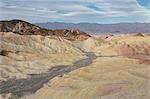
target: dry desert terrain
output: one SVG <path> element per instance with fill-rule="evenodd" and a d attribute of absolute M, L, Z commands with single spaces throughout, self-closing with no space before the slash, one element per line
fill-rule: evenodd
<path fill-rule="evenodd" d="M 33 35 L 23 35 L 15 34 L 11 32 L 0 32 L 0 95 L 0 99 L 150 99 L 150 35 L 120 35 L 108 36 L 90 37 L 85 40 L 70 41 L 63 38 L 47 36 Z"/>

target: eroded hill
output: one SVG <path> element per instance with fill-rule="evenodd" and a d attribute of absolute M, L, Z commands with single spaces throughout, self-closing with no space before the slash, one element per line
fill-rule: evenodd
<path fill-rule="evenodd" d="M 149 74 L 150 68 L 150 37 L 146 35 L 145 36 L 129 35 L 122 35 L 120 36 L 112 36 L 106 39 L 106 37 L 94 38 L 90 38 L 87 40 L 83 42 L 74 42 L 75 46 L 80 47 L 83 51 L 85 48 L 87 52 L 94 52 L 97 57 L 98 58 L 94 59 L 93 63 L 86 67 L 80 68 L 69 73 L 61 77 L 56 77 L 48 82 L 48 83 L 44 85 L 44 87 L 37 91 L 34 95 L 24 96 L 23 99 L 29 98 L 38 99 L 49 99 L 50 96 L 53 99 L 59 99 L 61 96 L 61 99 L 116 99 L 149 99 L 150 97 L 150 82 L 149 77 L 150 79 L 150 72 Z"/>
<path fill-rule="evenodd" d="M 57 36 L 62 37 L 69 40 L 84 40 L 91 36 L 88 34 L 79 30 L 72 30 L 74 29 L 70 30 L 66 29 L 55 30 L 51 30 L 43 28 L 40 27 L 30 23 L 20 20 L 12 20 L 8 21 L 0 21 L 0 32 L 11 32 L 22 35 L 35 35 L 50 36 Z"/>
<path fill-rule="evenodd" d="M 145 34 L 129 35 L 111 35 L 96 37 L 89 37 L 86 39 L 79 40 L 77 39 L 72 40 L 68 40 L 63 36 L 54 35 L 56 36 L 48 35 L 28 34 L 27 29 L 22 31 L 27 34 L 20 34 L 21 32 L 15 33 L 17 32 L 0 32 L 0 98 L 3 99 L 50 99 L 48 98 L 55 99 L 131 99 L 150 99 L 150 80 L 149 82 L 150 74 L 150 36 Z M 7 31 L 9 26 L 16 28 L 10 28 L 11 31 L 14 29 L 16 31 L 22 25 L 16 25 L 12 26 L 7 24 Z M 38 28 L 37 26 L 28 29 L 33 31 L 35 28 L 35 33 L 38 33 Z M 22 29 L 26 28 L 30 25 L 24 26 L 20 28 Z M 58 30 L 60 34 L 62 30 Z"/>

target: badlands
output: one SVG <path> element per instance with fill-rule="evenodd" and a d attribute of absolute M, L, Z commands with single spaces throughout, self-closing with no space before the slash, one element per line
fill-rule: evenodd
<path fill-rule="evenodd" d="M 0 22 L 0 99 L 150 99 L 150 38 L 149 33 L 145 34 L 126 34 L 112 35 L 93 37 L 85 33 L 78 30 L 46 30 L 39 27 L 23 21 L 16 20 L 14 21 Z M 43 30 L 45 34 L 42 35 Z"/>

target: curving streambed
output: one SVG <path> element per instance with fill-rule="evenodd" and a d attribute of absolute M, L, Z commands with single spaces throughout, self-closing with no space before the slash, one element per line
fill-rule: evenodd
<path fill-rule="evenodd" d="M 31 75 L 31 77 L 27 79 L 8 79 L 10 80 L 0 82 L 0 94 L 6 94 L 11 93 L 20 97 L 24 96 L 25 95 L 34 93 L 39 89 L 46 83 L 53 78 L 57 76 L 63 76 L 61 75 L 66 74 L 76 69 L 87 66 L 91 64 L 93 60 L 97 58 L 95 54 L 91 52 L 87 53 L 86 52 L 87 58 L 85 59 L 83 59 L 76 62 L 71 66 L 63 65 L 65 66 L 57 66 L 52 68 L 46 73 L 39 74 L 35 74 Z"/>

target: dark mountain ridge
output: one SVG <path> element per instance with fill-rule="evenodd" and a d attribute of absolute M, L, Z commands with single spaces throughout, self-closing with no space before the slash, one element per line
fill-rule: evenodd
<path fill-rule="evenodd" d="M 43 28 L 42 28 L 38 26 L 22 20 L 12 20 L 8 21 L 0 21 L 0 32 L 11 32 L 22 35 L 38 35 L 49 36 L 53 36 L 62 37 L 69 40 L 74 40 L 81 39 L 79 40 L 86 39 L 89 37 L 91 37 L 90 35 L 82 31 L 75 29 L 77 30 L 73 29 L 69 30 L 70 29 L 60 29 L 54 30 Z"/>

